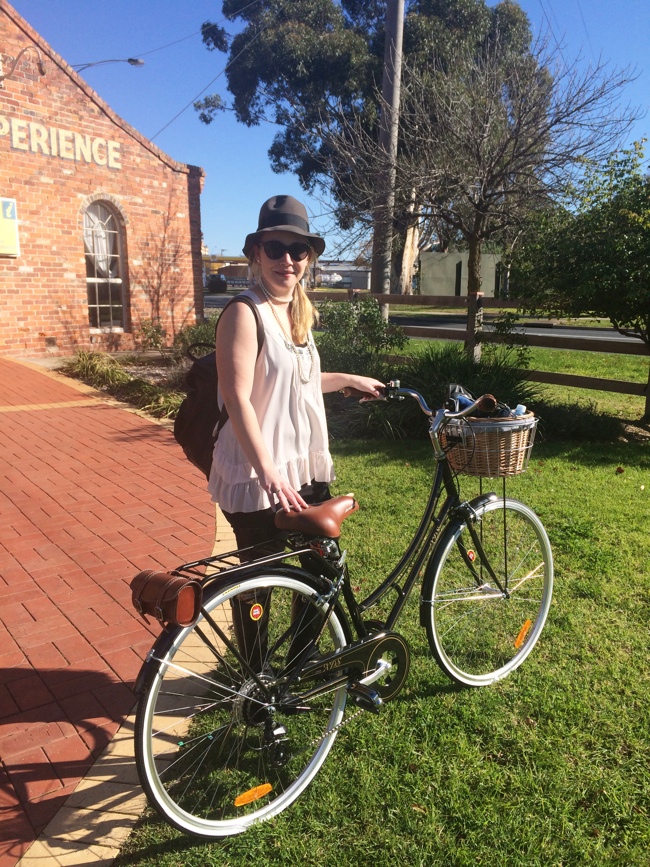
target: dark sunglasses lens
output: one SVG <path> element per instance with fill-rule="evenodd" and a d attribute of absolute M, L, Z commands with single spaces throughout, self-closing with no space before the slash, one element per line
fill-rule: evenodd
<path fill-rule="evenodd" d="M 272 260 L 276 260 L 282 258 L 288 251 L 292 261 L 302 261 L 309 255 L 310 247 L 308 244 L 297 242 L 287 246 L 281 242 L 273 240 L 262 243 L 262 246 L 267 257 Z"/>
<path fill-rule="evenodd" d="M 291 258 L 295 261 L 303 261 L 309 254 L 311 248 L 308 244 L 302 243 L 295 243 L 287 247 Z"/>

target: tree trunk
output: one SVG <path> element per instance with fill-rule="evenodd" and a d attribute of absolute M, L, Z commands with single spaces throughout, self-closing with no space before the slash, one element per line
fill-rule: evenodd
<path fill-rule="evenodd" d="M 482 328 L 482 307 L 478 303 L 481 286 L 481 247 L 480 232 L 476 231 L 469 240 L 468 271 L 468 295 L 470 299 L 470 305 L 468 309 L 467 336 L 465 346 L 468 356 L 479 362 L 481 355 L 481 347 L 480 340 L 476 339 L 476 332 Z"/>
<path fill-rule="evenodd" d="M 419 251 L 419 241 L 420 235 L 419 226 L 416 224 L 407 228 L 404 241 L 404 248 L 402 257 L 401 270 L 398 290 L 400 294 L 409 295 L 413 294 L 413 277 L 414 267 Z"/>
<path fill-rule="evenodd" d="M 468 295 L 475 295 L 481 291 L 482 280 L 481 277 L 481 253 L 482 241 L 475 235 L 469 238 L 468 273 Z"/>

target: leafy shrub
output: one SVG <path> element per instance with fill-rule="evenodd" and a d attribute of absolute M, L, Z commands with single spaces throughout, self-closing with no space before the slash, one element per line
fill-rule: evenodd
<path fill-rule="evenodd" d="M 126 371 L 115 357 L 104 353 L 79 351 L 72 360 L 65 365 L 63 369 L 66 374 L 83 380 L 96 388 L 101 389 L 117 398 L 146 411 L 159 418 L 175 417 L 181 402 L 185 396 L 182 392 L 171 389 L 169 384 L 163 385 L 155 385 L 143 379 L 133 376 Z"/>
<path fill-rule="evenodd" d="M 156 350 L 163 351 L 165 347 L 165 341 L 166 333 L 160 321 L 155 321 L 151 319 L 142 319 L 135 335 L 136 341 L 142 351 Z"/>
<path fill-rule="evenodd" d="M 624 435 L 625 429 L 624 423 L 619 419 L 598 411 L 594 403 L 583 404 L 574 403 L 554 404 L 541 403 L 535 406 L 535 412 L 539 419 L 538 431 L 543 440 L 552 441 L 612 442 Z"/>
<path fill-rule="evenodd" d="M 373 298 L 361 301 L 345 302 L 324 302 L 319 305 L 322 333 L 319 337 L 318 348 L 323 371 L 339 371 L 385 378 L 384 356 L 402 349 L 408 340 L 401 329 L 383 320 L 380 306 Z"/>
<path fill-rule="evenodd" d="M 451 383 L 461 384 L 475 396 L 490 392 L 501 402 L 513 407 L 520 403 L 529 405 L 533 403 L 538 393 L 538 387 L 526 379 L 526 372 L 521 366 L 521 357 L 516 348 L 502 345 L 485 347 L 480 362 L 470 358 L 461 344 L 430 342 L 420 353 L 407 363 L 402 373 L 403 383 L 421 392 L 430 406 L 440 406 L 446 397 L 447 385 Z"/>
<path fill-rule="evenodd" d="M 210 315 L 206 320 L 194 325 L 187 326 L 177 333 L 174 339 L 174 348 L 179 356 L 184 356 L 188 347 L 195 343 L 205 343 L 214 346 L 215 338 L 215 330 L 220 311 Z"/>
<path fill-rule="evenodd" d="M 514 407 L 518 403 L 534 405 L 538 387 L 525 379 L 525 372 L 518 366 L 520 360 L 516 350 L 502 346 L 491 352 L 479 361 L 469 358 L 461 344 L 430 342 L 419 354 L 391 370 L 391 378 L 399 379 L 404 387 L 411 387 L 421 393 L 430 407 L 435 408 L 441 406 L 446 397 L 449 383 L 461 384 L 476 396 L 491 392 L 500 401 Z M 339 397 L 338 402 L 330 401 L 330 431 L 333 437 L 380 437 L 415 438 L 427 436 L 428 427 L 425 417 L 415 402 L 410 400 L 350 405 L 351 401 L 346 401 L 344 407 Z"/>

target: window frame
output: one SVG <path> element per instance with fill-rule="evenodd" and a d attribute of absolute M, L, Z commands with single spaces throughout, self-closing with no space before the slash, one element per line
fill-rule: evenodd
<path fill-rule="evenodd" d="M 87 204 L 83 211 L 82 232 L 86 273 L 86 301 L 90 334 L 125 333 L 128 329 L 128 311 L 124 226 L 120 212 L 107 200 L 99 198 Z M 99 292 L 100 285 L 107 289 L 107 303 L 101 303 Z M 102 310 L 109 309 L 109 322 L 102 324 Z M 113 299 L 113 289 L 119 287 L 119 305 Z M 91 299 L 91 287 L 95 287 L 93 302 Z M 105 234 L 101 235 L 97 228 L 101 226 Z M 119 309 L 119 316 L 114 315 Z"/>

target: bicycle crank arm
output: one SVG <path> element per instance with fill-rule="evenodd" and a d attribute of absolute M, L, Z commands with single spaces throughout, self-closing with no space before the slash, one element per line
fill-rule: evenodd
<path fill-rule="evenodd" d="M 363 685 L 368 686 L 383 676 L 386 675 L 391 668 L 391 663 L 385 659 L 381 658 L 377 660 L 377 665 L 375 671 L 358 681 L 358 683 Z"/>

